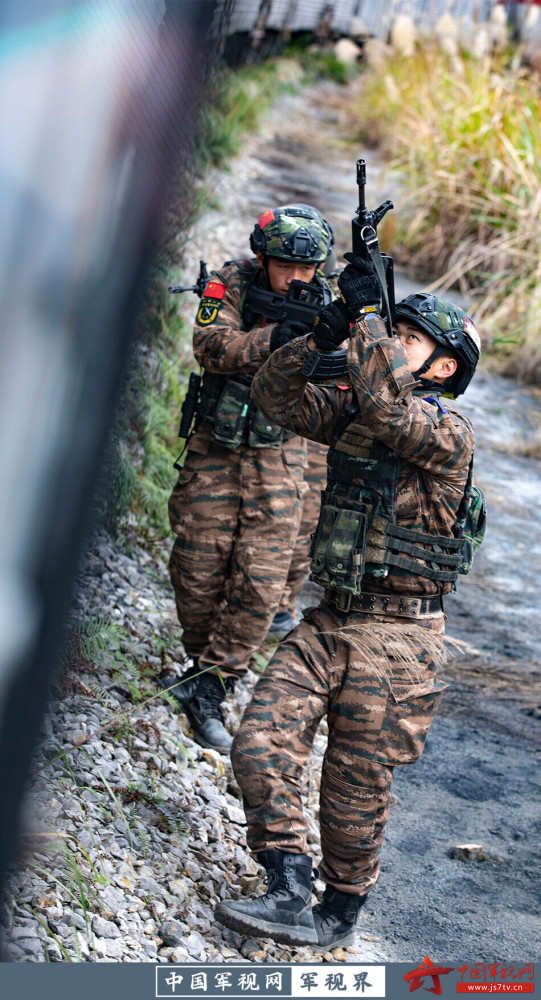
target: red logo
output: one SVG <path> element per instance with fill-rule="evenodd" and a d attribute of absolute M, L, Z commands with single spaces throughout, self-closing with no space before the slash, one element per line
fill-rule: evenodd
<path fill-rule="evenodd" d="M 416 969 L 404 975 L 404 980 L 410 983 L 409 992 L 422 988 L 437 995 L 442 995 L 442 989 L 439 977 L 455 970 L 451 967 L 435 966 L 427 955 Z M 422 981 L 429 976 L 432 980 L 432 986 L 424 986 Z"/>

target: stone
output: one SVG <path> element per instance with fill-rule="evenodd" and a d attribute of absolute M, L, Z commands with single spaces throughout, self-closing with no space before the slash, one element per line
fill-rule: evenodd
<path fill-rule="evenodd" d="M 125 946 L 123 941 L 108 939 L 106 941 L 106 956 L 118 961 L 122 960 Z"/>
<path fill-rule="evenodd" d="M 204 952 L 207 947 L 207 943 L 203 937 L 196 931 L 192 931 L 184 940 L 183 944 L 190 955 L 203 961 Z"/>
<path fill-rule="evenodd" d="M 238 807 L 227 804 L 225 808 L 225 812 L 230 822 L 245 826 L 246 824 L 246 819 L 244 811 Z"/>
<path fill-rule="evenodd" d="M 17 938 L 16 943 L 18 947 L 28 954 L 35 955 L 43 954 L 44 950 L 44 943 L 37 937 L 26 937 Z"/>
<path fill-rule="evenodd" d="M 107 938 L 116 938 L 120 937 L 120 931 L 117 925 L 113 922 L 105 919 L 97 915 L 92 918 L 92 929 L 94 933 L 100 937 Z"/>
<path fill-rule="evenodd" d="M 260 951 L 260 946 L 257 942 L 249 938 L 245 941 L 244 941 L 240 948 L 240 952 L 242 956 L 248 959 L 253 958 L 256 953 Z"/>
<path fill-rule="evenodd" d="M 173 948 L 183 943 L 185 935 L 182 925 L 174 920 L 169 920 L 163 922 L 159 927 L 157 933 L 165 946 Z"/>
<path fill-rule="evenodd" d="M 139 880 L 137 887 L 141 890 L 150 895 L 164 896 L 164 888 L 152 877 L 145 876 Z"/>
<path fill-rule="evenodd" d="M 156 960 L 158 953 L 158 943 L 153 939 L 145 938 L 141 943 L 143 949 L 151 960 Z"/>
<path fill-rule="evenodd" d="M 457 860 L 464 861 L 480 861 L 484 860 L 484 857 L 482 845 L 476 844 L 463 844 L 461 845 L 456 845 L 452 851 L 452 857 Z"/>
<path fill-rule="evenodd" d="M 193 956 L 189 954 L 189 953 L 184 946 L 178 946 L 173 949 L 169 960 L 173 963 L 188 963 L 193 962 Z"/>

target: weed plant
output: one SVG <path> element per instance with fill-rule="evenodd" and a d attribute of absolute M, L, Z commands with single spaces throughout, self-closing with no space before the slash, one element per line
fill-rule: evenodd
<path fill-rule="evenodd" d="M 541 164 L 540 93 L 538 76 L 520 66 L 520 60 L 507 52 L 480 61 L 464 53 L 457 58 L 428 42 L 420 45 L 411 59 L 395 54 L 383 69 L 367 72 L 362 96 L 352 106 L 354 140 L 378 147 L 388 156 L 404 193 L 396 216 L 395 257 L 420 277 L 440 276 L 431 289 L 456 286 L 473 298 L 475 319 L 495 351 L 506 359 L 508 370 L 531 382 L 541 382 L 541 345 L 539 334 L 541 315 Z"/>

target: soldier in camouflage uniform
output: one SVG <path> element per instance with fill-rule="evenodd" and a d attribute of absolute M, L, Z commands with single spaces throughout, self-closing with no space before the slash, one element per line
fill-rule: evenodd
<path fill-rule="evenodd" d="M 296 603 L 309 573 L 311 537 L 317 525 L 321 500 L 321 492 L 325 485 L 327 474 L 327 447 L 317 442 L 307 441 L 307 465 L 304 476 L 308 490 L 303 498 L 301 523 L 289 569 L 286 585 L 279 608 L 269 631 L 270 635 L 281 638 L 294 627 L 297 610 Z"/>
<path fill-rule="evenodd" d="M 444 632 L 443 597 L 451 591 L 459 571 L 464 571 L 464 527 L 471 502 L 471 477 L 474 437 L 469 420 L 443 403 L 441 392 L 455 396 L 464 391 L 475 370 L 481 344 L 472 320 L 458 307 L 427 294 L 411 295 L 397 306 L 392 339 L 378 313 L 380 289 L 374 268 L 356 257 L 339 278 L 342 300 L 325 307 L 312 335 L 295 340 L 271 356 L 254 379 L 252 391 L 256 403 L 269 418 L 309 438 L 328 444 L 328 478 L 312 552 L 312 578 L 326 588 L 321 606 L 307 610 L 301 623 L 289 634 L 258 683 L 232 747 L 231 761 L 244 798 L 249 846 L 268 873 L 267 893 L 251 901 L 223 901 L 216 910 L 218 920 L 239 932 L 264 935 L 289 944 L 311 944 L 319 951 L 353 943 L 359 911 L 377 880 L 394 766 L 413 763 L 420 755 L 444 687 L 437 677 Z M 311 858 L 306 854 L 308 829 L 301 805 L 300 781 L 319 722 L 326 714 L 329 733 L 320 786 L 321 876 L 327 884 L 322 902 L 311 908 Z M 346 334 L 354 321 L 347 357 L 352 389 L 326 388 L 310 384 L 302 371 L 312 349 L 333 350 Z"/>
<path fill-rule="evenodd" d="M 229 262 L 211 276 L 203 295 L 194 328 L 194 354 L 204 370 L 194 433 L 189 439 L 187 455 L 169 502 L 170 524 L 176 538 L 169 563 L 184 646 L 194 664 L 172 690 L 179 698 L 199 743 L 227 753 L 232 740 L 224 725 L 221 702 L 246 671 L 251 656 L 263 642 L 283 592 L 299 526 L 306 451 L 304 440 L 268 420 L 249 398 L 253 374 L 272 351 L 308 330 L 310 326 L 296 322 L 269 323 L 251 304 L 260 288 L 285 296 L 293 279 L 328 287 L 316 268 L 325 261 L 332 242 L 332 230 L 318 212 L 307 205 L 288 205 L 264 212 L 249 239 L 257 258 Z"/>

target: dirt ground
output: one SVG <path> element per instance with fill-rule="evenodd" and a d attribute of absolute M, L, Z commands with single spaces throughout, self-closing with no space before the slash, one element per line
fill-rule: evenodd
<path fill-rule="evenodd" d="M 538 863 L 541 822 L 538 761 L 541 724 L 540 621 L 538 591 L 541 580 L 541 548 L 538 525 L 541 518 L 541 463 L 518 456 L 515 450 L 539 422 L 541 406 L 532 392 L 481 370 L 459 406 L 472 420 L 477 431 L 476 478 L 486 493 L 489 511 L 487 537 L 469 577 L 460 581 L 458 594 L 447 599 L 448 633 L 462 642 L 461 653 L 445 666 L 449 685 L 420 762 L 408 769 L 395 769 L 394 795 L 379 883 L 363 911 L 361 953 L 365 960 L 408 961 L 428 955 L 454 961 L 533 961 L 540 954 L 539 878 Z M 372 152 L 347 146 L 340 106 L 344 91 L 328 83 L 309 94 L 283 96 L 257 136 L 250 138 L 231 174 L 222 176 L 219 187 L 220 209 L 209 214 L 189 251 L 216 266 L 223 261 L 213 259 L 212 233 L 216 226 L 230 226 L 231 257 L 247 255 L 247 236 L 255 220 L 266 207 L 295 200 L 314 203 L 334 227 L 338 257 L 349 247 L 351 221 L 357 202 L 354 160 L 363 155 L 368 163 L 367 205 L 371 208 L 390 195 L 400 212 L 400 192 L 395 179 L 386 178 Z M 482 846 L 476 860 L 458 860 L 453 851 L 462 843 Z M 398 273 L 397 300 L 419 286 Z M 303 593 L 303 604 L 314 603 L 314 588 Z"/>

